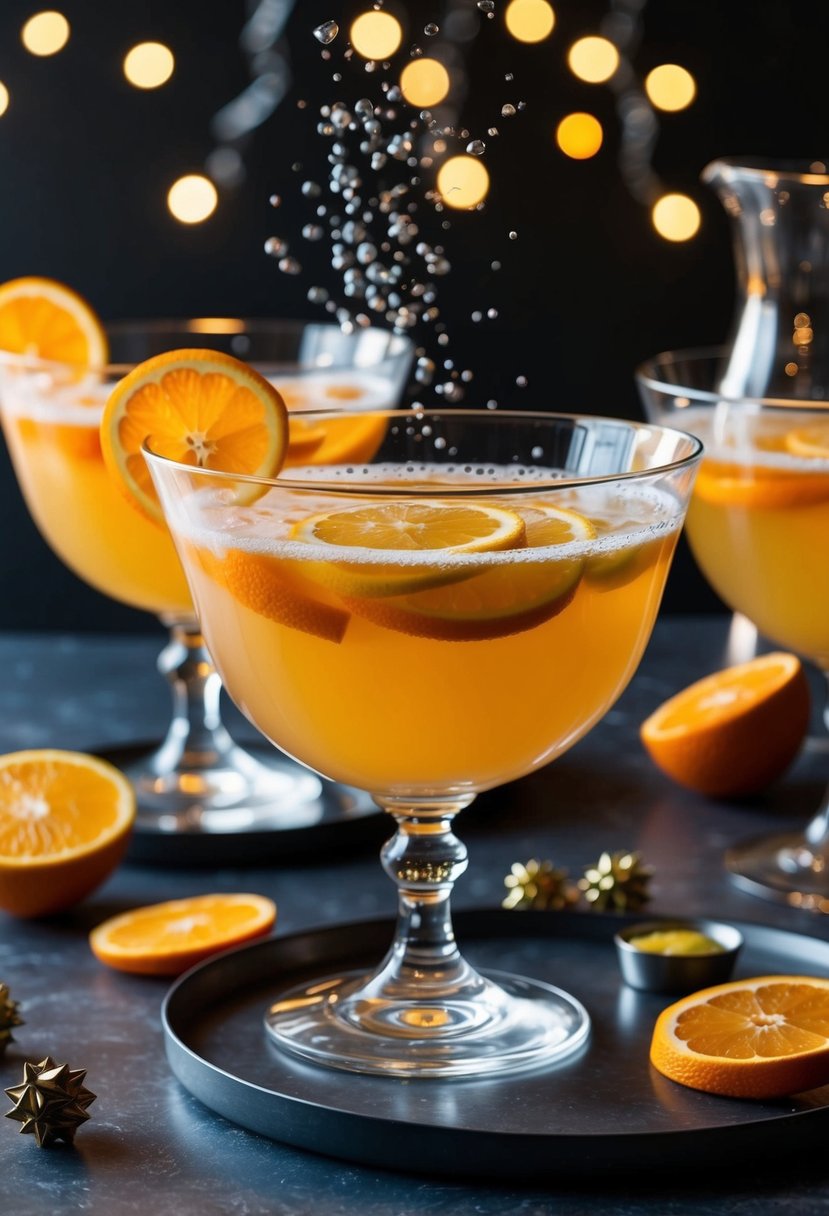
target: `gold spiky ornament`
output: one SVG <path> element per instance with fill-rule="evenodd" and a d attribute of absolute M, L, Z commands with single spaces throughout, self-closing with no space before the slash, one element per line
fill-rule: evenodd
<path fill-rule="evenodd" d="M 0 1057 L 3 1056 L 10 1042 L 14 1041 L 12 1029 L 25 1023 L 18 1013 L 18 1003 L 10 998 L 10 991 L 7 985 L 0 983 Z"/>
<path fill-rule="evenodd" d="M 24 1075 L 22 1084 L 4 1090 L 15 1104 L 12 1110 L 6 1113 L 6 1117 L 21 1122 L 21 1134 L 33 1134 L 39 1147 L 45 1147 L 59 1140 L 72 1144 L 78 1127 L 89 1118 L 87 1108 L 95 1099 L 95 1095 L 83 1085 L 86 1069 L 70 1069 L 66 1064 L 58 1065 L 48 1056 L 38 1063 L 27 1061 L 24 1065 Z"/>
<path fill-rule="evenodd" d="M 510 873 L 503 880 L 509 892 L 502 902 L 502 907 L 509 909 L 560 910 L 572 905 L 578 900 L 579 893 L 575 885 L 568 881 L 568 870 L 558 867 L 550 860 L 540 861 L 534 858 L 524 863 L 516 862 L 512 864 Z"/>
<path fill-rule="evenodd" d="M 651 868 L 643 864 L 640 854 L 628 851 L 609 852 L 605 851 L 594 865 L 587 868 L 578 885 L 588 904 L 597 911 L 635 911 L 642 907 L 650 898 L 648 887 L 653 873 Z"/>

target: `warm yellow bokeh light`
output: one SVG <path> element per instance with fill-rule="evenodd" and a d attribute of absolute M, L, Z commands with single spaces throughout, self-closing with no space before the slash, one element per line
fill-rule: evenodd
<path fill-rule="evenodd" d="M 587 159 L 595 155 L 601 147 L 603 140 L 603 132 L 601 124 L 593 115 L 582 112 L 574 112 L 563 118 L 556 129 L 556 141 L 561 151 L 566 155 L 574 159 Z"/>
<path fill-rule="evenodd" d="M 360 55 L 369 60 L 385 60 L 394 54 L 401 44 L 403 32 L 400 23 L 393 15 L 380 11 L 371 11 L 360 14 L 352 23 L 349 35 L 352 46 Z"/>
<path fill-rule="evenodd" d="M 59 11 L 47 10 L 34 15 L 22 26 L 21 39 L 26 49 L 31 53 L 38 56 L 49 56 L 61 51 L 68 41 L 70 34 L 70 27 L 66 18 Z"/>
<path fill-rule="evenodd" d="M 677 193 L 663 195 L 654 205 L 652 211 L 652 222 L 658 234 L 667 240 L 679 242 L 691 239 L 698 232 L 701 218 L 699 208 L 693 200 L 685 195 Z"/>
<path fill-rule="evenodd" d="M 182 223 L 193 224 L 202 222 L 212 214 L 217 205 L 218 195 L 214 185 L 209 179 L 201 175 L 191 174 L 179 178 L 171 187 L 167 196 L 168 207 L 173 216 Z"/>
<path fill-rule="evenodd" d="M 8 108 L 10 97 L 8 90 L 4 84 L 0 81 L 0 117 L 4 114 Z"/>
<path fill-rule="evenodd" d="M 613 76 L 619 66 L 619 54 L 615 45 L 606 38 L 595 36 L 589 36 L 580 39 L 573 44 L 568 53 L 568 63 L 571 70 L 579 79 L 589 83 L 603 83 Z"/>
<path fill-rule="evenodd" d="M 486 197 L 489 187 L 489 173 L 480 160 L 473 156 L 461 154 L 450 158 L 442 165 L 437 175 L 437 188 L 445 205 L 458 209 L 467 209 L 475 207 Z"/>
<path fill-rule="evenodd" d="M 166 45 L 156 42 L 144 42 L 136 45 L 128 52 L 123 61 L 123 70 L 127 80 L 135 87 L 148 90 L 157 88 L 166 83 L 172 76 L 175 65 L 174 55 Z"/>
<path fill-rule="evenodd" d="M 693 100 L 696 94 L 696 84 L 693 76 L 683 67 L 673 64 L 664 64 L 653 69 L 645 79 L 645 90 L 652 104 L 663 111 L 678 111 L 688 106 Z"/>
<path fill-rule="evenodd" d="M 406 101 L 416 107 L 427 107 L 439 104 L 447 96 L 450 86 L 449 74 L 443 64 L 433 58 L 420 58 L 412 61 L 403 69 L 400 78 L 400 88 Z"/>
<path fill-rule="evenodd" d="M 540 42 L 549 36 L 555 26 L 555 12 L 547 0 L 512 0 L 505 12 L 505 23 L 510 34 L 519 41 L 527 43 Z"/>

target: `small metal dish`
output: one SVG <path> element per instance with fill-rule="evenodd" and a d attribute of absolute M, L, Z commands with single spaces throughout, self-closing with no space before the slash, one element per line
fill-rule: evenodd
<path fill-rule="evenodd" d="M 625 982 L 636 990 L 680 995 L 725 982 L 731 977 L 738 954 L 743 943 L 743 935 L 735 928 L 725 923 L 704 919 L 683 921 L 668 920 L 637 923 L 616 933 L 614 939 L 620 968 Z M 690 955 L 669 955 L 644 951 L 631 944 L 631 939 L 655 932 L 663 932 L 678 929 L 696 930 L 716 942 L 723 948 L 720 952 Z"/>

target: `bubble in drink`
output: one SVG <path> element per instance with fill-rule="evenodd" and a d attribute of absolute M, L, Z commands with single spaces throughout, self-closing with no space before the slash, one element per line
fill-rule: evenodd
<path fill-rule="evenodd" d="M 316 27 L 313 32 L 316 39 L 323 45 L 327 45 L 334 41 L 339 32 L 339 27 L 337 22 L 333 20 L 329 20 Z"/>

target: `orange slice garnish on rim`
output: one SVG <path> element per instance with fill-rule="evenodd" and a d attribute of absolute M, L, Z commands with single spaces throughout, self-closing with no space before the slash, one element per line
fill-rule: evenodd
<path fill-rule="evenodd" d="M 813 473 L 789 468 L 715 461 L 709 458 L 703 461 L 695 482 L 694 495 L 696 499 L 715 505 L 755 508 L 783 508 L 809 506 L 829 499 L 829 474 Z"/>
<path fill-rule="evenodd" d="M 33 749 L 0 756 L 0 907 L 17 916 L 41 916 L 72 906 L 100 884 L 116 866 L 125 852 L 135 813 L 135 795 L 126 777 L 111 765 L 87 754 L 51 749 Z"/>
<path fill-rule="evenodd" d="M 654 1028 L 650 1057 L 655 1068 L 673 1081 L 694 1089 L 726 1096 L 757 1099 L 781 1097 L 829 1084 L 829 980 L 803 976 L 767 976 L 731 982 L 697 992 L 671 1005 L 660 1014 Z"/>
<path fill-rule="evenodd" d="M 151 440 L 154 453 L 185 464 L 237 474 L 271 477 L 278 473 L 288 447 L 288 415 L 280 394 L 264 377 L 240 361 L 221 352 L 201 349 L 169 351 L 139 364 L 112 390 L 101 421 L 101 446 L 108 469 L 126 491 L 131 501 L 149 517 L 163 523 L 162 512 L 142 450 L 144 443 Z"/>
<path fill-rule="evenodd" d="M 0 284 L 0 349 L 13 353 L 85 367 L 105 365 L 108 353 L 106 336 L 101 323 L 90 306 L 75 292 L 58 282 L 47 278 L 23 277 Z"/>
<path fill-rule="evenodd" d="M 176 975 L 210 955 L 267 934 L 275 922 L 276 906 L 269 898 L 253 894 L 221 894 L 192 897 L 138 908 L 103 921 L 90 935 L 90 947 L 100 961 L 118 970 L 143 974 Z"/>

